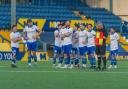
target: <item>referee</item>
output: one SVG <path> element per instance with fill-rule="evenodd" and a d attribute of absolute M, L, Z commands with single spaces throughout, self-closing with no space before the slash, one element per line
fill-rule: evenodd
<path fill-rule="evenodd" d="M 108 34 L 103 24 L 104 23 L 98 22 L 96 24 L 96 39 L 95 37 L 96 45 L 96 54 L 98 58 L 98 65 L 97 70 L 105 70 L 106 68 L 106 41 Z M 101 69 L 101 63 L 103 60 L 103 66 Z"/>

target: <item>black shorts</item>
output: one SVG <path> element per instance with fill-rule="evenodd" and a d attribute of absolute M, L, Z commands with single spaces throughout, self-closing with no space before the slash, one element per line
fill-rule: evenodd
<path fill-rule="evenodd" d="M 106 46 L 96 46 L 96 55 L 105 55 L 106 53 Z"/>

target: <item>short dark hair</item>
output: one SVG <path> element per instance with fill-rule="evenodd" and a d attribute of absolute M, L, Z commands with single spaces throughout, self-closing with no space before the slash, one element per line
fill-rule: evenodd
<path fill-rule="evenodd" d="M 32 22 L 32 19 L 28 19 L 27 22 L 28 23 Z"/>
<path fill-rule="evenodd" d="M 62 26 L 62 23 L 61 23 L 59 24 L 58 25 L 58 26 Z"/>
<path fill-rule="evenodd" d="M 17 27 L 17 25 L 12 25 L 11 29 L 14 29 L 12 28 Z"/>
<path fill-rule="evenodd" d="M 65 22 L 62 22 L 62 26 L 65 26 Z"/>
<path fill-rule="evenodd" d="M 71 20 L 67 20 L 66 22 L 70 22 L 71 24 Z"/>
<path fill-rule="evenodd" d="M 92 26 L 92 24 L 87 24 L 90 25 Z"/>

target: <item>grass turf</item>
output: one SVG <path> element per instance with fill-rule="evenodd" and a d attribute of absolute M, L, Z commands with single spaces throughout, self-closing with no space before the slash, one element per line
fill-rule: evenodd
<path fill-rule="evenodd" d="M 39 62 L 37 66 L 33 66 L 32 68 L 28 68 L 27 65 L 27 63 L 23 62 L 17 62 L 18 68 L 11 68 L 10 66 L 10 62 L 8 61 L 0 61 L 0 89 L 122 89 L 127 89 L 128 87 L 128 62 L 126 61 L 120 61 L 118 62 L 119 68 L 117 69 L 113 69 L 105 71 L 96 71 L 88 69 L 58 69 L 52 68 L 52 66 L 51 62 Z"/>

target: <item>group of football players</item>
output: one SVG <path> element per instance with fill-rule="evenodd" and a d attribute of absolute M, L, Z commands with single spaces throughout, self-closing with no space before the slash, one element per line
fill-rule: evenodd
<path fill-rule="evenodd" d="M 71 68 L 78 67 L 86 68 L 87 66 L 87 58 L 90 62 L 90 68 L 94 69 L 97 68 L 100 70 L 105 70 L 106 68 L 106 60 L 107 62 L 106 55 L 106 40 L 108 35 L 104 28 L 103 24 L 100 22 L 96 23 L 96 29 L 95 31 L 92 25 L 93 24 L 87 24 L 81 23 L 75 24 L 73 28 L 70 27 L 71 22 L 69 21 L 64 22 L 66 23 L 62 23 L 58 24 L 58 29 L 54 31 L 55 40 L 54 49 L 53 63 L 53 67 L 60 68 Z M 11 66 L 13 67 L 17 67 L 16 65 L 16 61 L 19 51 L 19 41 L 23 40 L 27 40 L 26 41 L 28 56 L 28 66 L 32 66 L 31 60 L 34 59 L 34 64 L 37 64 L 37 58 L 36 54 L 37 48 L 36 50 L 37 43 L 36 43 L 38 38 L 41 33 L 41 30 L 38 29 L 38 27 L 32 24 L 32 20 L 28 18 L 27 23 L 29 25 L 25 26 L 25 27 L 23 31 L 23 36 L 21 36 L 17 30 L 17 26 L 15 25 L 12 26 L 12 31 L 10 35 L 13 57 Z M 118 47 L 119 35 L 116 33 L 114 28 L 112 27 L 110 30 L 110 43 L 111 61 L 111 65 L 107 68 L 117 68 L 117 63 L 116 56 L 118 52 Z M 103 60 L 103 66 L 101 69 L 101 63 Z M 85 30 L 86 27 L 89 30 Z M 96 58 L 96 54 L 97 56 L 97 61 Z M 98 66 L 95 65 L 98 64 Z M 58 58 L 58 62 L 57 60 Z"/>
<path fill-rule="evenodd" d="M 54 34 L 55 38 L 54 51 L 53 63 L 53 67 L 60 68 L 70 68 L 79 67 L 86 68 L 87 66 L 87 58 L 90 62 L 90 68 L 95 69 L 95 68 L 99 70 L 105 70 L 106 68 L 106 61 L 107 63 L 106 54 L 106 41 L 108 34 L 104 27 L 103 23 L 100 22 L 96 23 L 96 29 L 93 28 L 92 24 L 87 24 L 81 23 L 75 24 L 73 28 L 70 27 L 70 21 L 66 21 L 65 23 L 60 23 L 57 30 L 55 30 Z M 110 29 L 110 42 L 111 60 L 111 65 L 107 68 L 117 68 L 117 62 L 116 57 L 118 50 L 118 45 L 119 37 L 117 33 L 116 33 L 114 28 L 112 26 Z M 101 63 L 103 60 L 103 66 L 101 69 Z M 59 63 L 56 63 L 57 59 L 59 59 L 58 62 Z M 96 68 L 96 64 L 97 62 L 98 66 Z M 86 27 L 89 30 L 85 30 Z M 97 56 L 97 61 L 96 58 L 96 54 Z M 100 38 L 101 36 L 101 39 L 97 39 Z"/>

